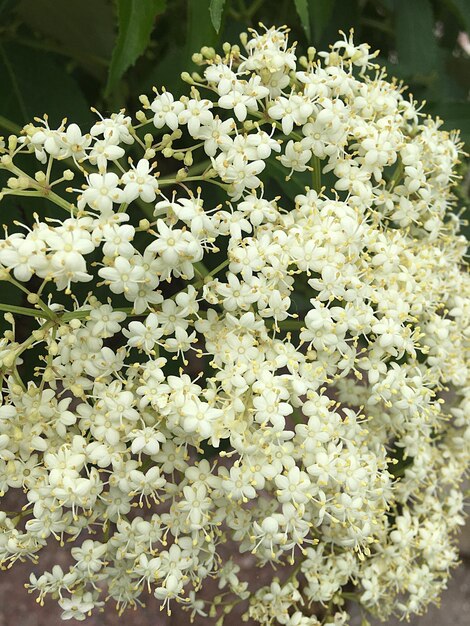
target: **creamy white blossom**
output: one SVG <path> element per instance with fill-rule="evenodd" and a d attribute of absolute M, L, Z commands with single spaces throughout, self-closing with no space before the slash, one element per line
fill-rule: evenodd
<path fill-rule="evenodd" d="M 32 192 L 46 199 L 26 225 L 14 221 L 0 241 L 0 281 L 18 294 L 21 304 L 0 303 L 7 327 L 0 341 L 0 493 L 18 502 L 18 511 L 0 510 L 0 566 L 30 559 L 35 563 L 29 586 L 41 603 L 47 595 L 58 600 L 64 619 L 83 620 L 109 600 L 121 610 L 141 604 L 143 594 L 152 593 L 168 611 L 177 602 L 191 614 L 218 621 L 241 601 L 245 617 L 263 625 L 316 626 L 312 602 L 324 606 L 323 626 L 347 624 L 344 601 L 352 597 L 367 611 L 384 620 L 394 614 L 406 619 L 437 600 L 458 560 L 455 531 L 464 523 L 462 481 L 470 456 L 468 335 L 470 283 L 465 268 L 466 241 L 461 232 L 454 191 L 463 147 L 456 132 L 446 132 L 374 64 L 375 52 L 344 34 L 328 51 L 298 58 L 285 29 L 262 29 L 241 36 L 242 47 L 225 45 L 223 56 L 206 47 L 193 57 L 202 71 L 182 76 L 191 88 L 180 99 L 164 89 L 140 98 L 143 108 L 134 119 L 121 110 L 85 129 L 72 122 L 50 129 L 47 119 L 27 125 L 20 137 L 0 142 L 0 174 L 7 174 L 0 198 Z M 41 574 L 36 562 L 42 549 L 54 540 L 69 554 L 66 568 L 56 565 Z M 239 556 L 260 570 L 260 583 L 244 581 Z M 214 578 L 221 593 L 209 596 L 204 585 Z M 29 157 L 34 177 L 19 168 Z M 62 220 L 43 206 L 64 210 Z"/>

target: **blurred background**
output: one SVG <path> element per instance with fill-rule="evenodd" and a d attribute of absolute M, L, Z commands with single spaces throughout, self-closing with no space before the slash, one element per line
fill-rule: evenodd
<path fill-rule="evenodd" d="M 426 101 L 423 111 L 443 118 L 447 129 L 459 128 L 469 151 L 470 137 L 470 0 L 82 0 L 0 0 L 0 136 L 16 131 L 35 117 L 48 114 L 51 125 L 59 124 L 64 117 L 81 125 L 83 130 L 97 118 L 89 109 L 94 106 L 104 115 L 123 108 L 132 113 L 139 108 L 138 95 L 151 92 L 152 86 L 164 86 L 178 96 L 187 91 L 187 85 L 180 80 L 180 72 L 197 70 L 191 61 L 191 55 L 203 46 L 221 47 L 224 41 L 237 42 L 239 33 L 262 22 L 267 26 L 288 25 L 301 53 L 311 44 L 321 51 L 337 39 L 338 30 L 348 31 L 354 27 L 356 41 L 369 43 L 374 49 L 380 49 L 379 63 L 387 67 L 389 74 L 404 82 L 416 99 Z M 59 608 L 53 602 L 40 609 L 23 587 L 32 569 L 28 562 L 0 574 L 0 626 L 58 626 L 61 622 Z M 444 597 L 441 612 L 434 608 L 425 616 L 414 621 L 418 626 L 444 625 L 465 626 L 470 614 L 470 532 L 462 534 L 462 563 Z M 126 613 L 119 622 L 130 626 L 169 626 L 189 623 L 188 615 L 175 611 L 171 618 L 159 612 L 155 601 L 150 600 L 147 610 Z M 38 571 L 51 568 L 54 563 L 67 564 L 54 544 L 42 554 Z M 94 616 L 87 622 L 89 626 L 118 624 L 113 606 L 103 614 Z M 18 215 L 19 208 L 2 202 L 1 222 L 11 220 Z M 459 192 L 462 202 L 468 197 L 469 178 L 463 169 L 464 180 Z M 353 616 L 352 626 L 361 625 L 361 615 Z M 226 620 L 226 626 L 240 622 L 239 614 L 235 621 Z M 252 571 L 253 581 L 259 575 Z"/>

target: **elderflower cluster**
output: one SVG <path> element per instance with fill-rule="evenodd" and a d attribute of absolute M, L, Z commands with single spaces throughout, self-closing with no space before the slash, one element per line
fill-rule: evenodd
<path fill-rule="evenodd" d="M 271 28 L 241 36 L 242 46 L 224 44 L 222 55 L 207 47 L 194 56 L 200 73 L 183 74 L 189 94 L 178 99 L 164 89 L 140 98 L 143 107 L 134 120 L 123 111 L 99 119 L 89 130 L 67 121 L 52 129 L 47 118 L 36 120 L 0 146 L 1 200 L 20 203 L 25 222 L 10 224 L 0 242 L 0 282 L 19 298 L 0 304 L 7 326 L 0 343 L 0 564 L 29 560 L 35 564 L 44 547 L 59 541 L 70 564 L 31 574 L 29 591 L 57 599 L 65 619 L 82 620 L 108 600 L 121 611 L 153 594 L 169 612 L 176 603 L 195 615 L 219 620 L 240 602 L 247 618 L 264 625 L 307 626 L 348 624 L 345 601 L 352 599 L 381 619 L 418 613 L 437 600 L 458 557 L 455 535 L 464 518 L 461 482 L 470 454 L 468 360 L 470 285 L 464 266 L 465 243 L 453 193 L 462 149 L 457 133 L 446 132 L 374 64 L 375 53 L 346 35 L 327 51 L 297 58 L 286 29 Z M 240 565 L 248 559 L 272 582 L 257 587 Z M 204 593 L 209 579 L 219 592 Z"/>

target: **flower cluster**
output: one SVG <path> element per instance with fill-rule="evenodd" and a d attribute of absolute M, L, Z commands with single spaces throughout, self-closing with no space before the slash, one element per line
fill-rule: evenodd
<path fill-rule="evenodd" d="M 327 51 L 297 58 L 286 29 L 268 29 L 241 36 L 242 46 L 224 44 L 222 55 L 207 47 L 193 57 L 201 71 L 183 75 L 189 94 L 178 99 L 164 89 L 140 98 L 142 108 L 134 120 L 123 111 L 100 119 L 87 131 L 65 120 L 57 129 L 39 118 L 0 145 L 0 173 L 6 174 L 1 199 L 22 202 L 25 224 L 13 222 L 0 242 L 0 281 L 19 297 L 0 305 L 7 325 L 0 343 L 0 492 L 5 503 L 12 492 L 20 510 L 0 512 L 0 564 L 29 559 L 35 563 L 41 550 L 52 541 L 71 546 L 69 566 L 31 575 L 29 590 L 58 600 L 65 618 L 83 619 L 109 599 L 122 611 L 152 593 L 168 611 L 177 603 L 195 615 L 223 618 L 238 603 L 245 603 L 245 617 L 266 625 L 306 626 L 347 624 L 346 601 L 352 599 L 380 619 L 422 612 L 430 601 L 436 602 L 458 557 L 455 535 L 463 520 L 462 478 L 470 453 L 468 362 L 469 279 L 464 270 L 465 243 L 453 193 L 462 149 L 457 134 L 441 130 L 441 121 L 428 118 L 374 62 L 376 54 L 346 35 Z M 239 565 L 244 553 L 269 576 L 270 584 L 254 589 Z M 203 591 L 209 578 L 220 588 L 208 601 Z"/>

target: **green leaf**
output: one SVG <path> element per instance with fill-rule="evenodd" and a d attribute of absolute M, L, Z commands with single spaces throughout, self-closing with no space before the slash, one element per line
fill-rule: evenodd
<path fill-rule="evenodd" d="M 3 14 L 7 13 L 13 8 L 14 8 L 15 1 L 13 0 L 0 0 L 0 14 L 4 20 L 4 16 Z"/>
<path fill-rule="evenodd" d="M 469 0 L 448 0 L 448 3 L 451 7 L 454 12 L 459 18 L 467 33 L 470 33 L 470 4 Z"/>
<path fill-rule="evenodd" d="M 395 0 L 396 14 L 395 24 L 396 30 L 396 42 L 399 62 L 404 65 L 409 74 L 418 75 L 427 75 L 435 72 L 438 54 L 438 48 L 434 32 L 435 21 L 431 4 L 429 0 Z"/>
<path fill-rule="evenodd" d="M 139 85 L 143 93 L 150 92 L 154 86 L 160 88 L 163 86 L 171 91 L 174 96 L 178 98 L 188 92 L 188 85 L 181 80 L 180 76 L 183 71 L 191 70 L 190 63 L 186 52 L 184 48 L 180 48 L 170 44 L 162 55 L 157 57 L 158 61 L 151 66 L 148 75 L 143 79 Z"/>
<path fill-rule="evenodd" d="M 394 0 L 379 0 L 379 4 L 383 5 L 388 11 L 392 12 L 393 10 L 393 6 Z"/>
<path fill-rule="evenodd" d="M 151 33 L 153 29 L 155 17 L 163 12 L 166 7 L 166 0 L 117 0 L 118 18 L 118 34 L 111 60 L 106 88 L 107 95 L 115 87 L 125 72 L 144 52 L 149 42 Z"/>
<path fill-rule="evenodd" d="M 206 46 L 212 46 L 216 44 L 218 40 L 218 33 L 215 31 L 210 18 L 210 10 L 211 0 L 188 0 L 187 5 L 187 28 L 186 55 L 189 61 L 193 53 L 200 51 L 201 47 Z"/>
<path fill-rule="evenodd" d="M 456 129 L 460 130 L 461 139 L 466 142 L 467 146 L 470 145 L 470 107 L 468 102 L 441 102 L 443 103 L 438 103 L 431 109 L 433 115 L 439 115 L 442 119 L 444 123 L 443 127 L 448 130 L 452 130 Z"/>
<path fill-rule="evenodd" d="M 335 4 L 335 0 L 309 0 L 309 10 L 311 23 L 313 27 L 313 32 L 315 44 L 318 45 L 325 29 L 331 17 Z"/>
<path fill-rule="evenodd" d="M 55 51 L 62 55 L 69 56 L 87 72 L 101 81 L 105 79 L 115 39 L 114 16 L 112 2 L 98 2 L 94 0 L 20 0 L 15 7 L 15 12 L 22 22 L 30 28 L 37 37 L 27 34 L 18 41 L 19 35 L 15 36 L 17 41 L 26 45 L 40 49 Z"/>
<path fill-rule="evenodd" d="M 89 124 L 93 118 L 86 100 L 77 83 L 71 74 L 67 72 L 63 64 L 57 62 L 55 57 L 51 54 L 16 44 L 0 45 L 0 83 L 2 87 L 2 96 L 0 100 L 0 114 L 13 122 L 22 125 L 32 121 L 34 116 L 42 116 L 47 113 L 52 126 L 59 123 L 65 117 L 79 124 Z"/>
<path fill-rule="evenodd" d="M 225 0 L 211 0 L 209 8 L 212 23 L 217 33 L 219 32 L 221 24 L 223 11 L 225 3 Z"/>
<path fill-rule="evenodd" d="M 304 29 L 309 41 L 311 37 L 310 26 L 309 7 L 308 0 L 294 0 L 298 15 L 299 15 L 301 23 Z"/>

